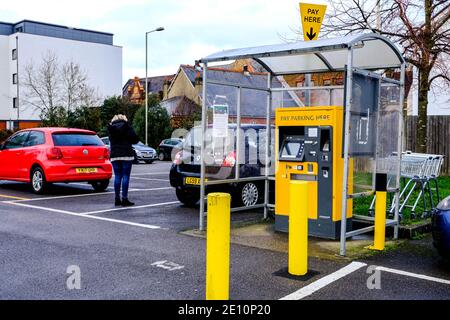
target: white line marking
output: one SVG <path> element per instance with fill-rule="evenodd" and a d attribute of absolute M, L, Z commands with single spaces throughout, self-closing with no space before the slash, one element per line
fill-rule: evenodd
<path fill-rule="evenodd" d="M 136 174 L 132 174 L 131 177 L 138 176 L 154 175 L 167 175 L 170 173 L 167 171 L 165 172 L 158 172 L 146 173 Z"/>
<path fill-rule="evenodd" d="M 163 261 L 159 261 L 152 264 L 150 265 L 153 266 L 164 269 L 170 271 L 174 271 L 184 269 L 184 266 L 170 261 L 165 260 Z"/>
<path fill-rule="evenodd" d="M 101 217 L 88 215 L 62 210 L 48 208 L 21 203 L 20 203 L 12 201 L 10 202 L 4 202 L 7 204 L 29 208 L 40 210 L 48 211 L 58 213 L 74 216 L 98 220 L 105 221 L 122 224 L 150 229 L 162 229 L 162 228 L 158 226 L 135 223 L 127 221 L 122 220 L 112 219 Z"/>
<path fill-rule="evenodd" d="M 304 298 L 334 282 L 354 272 L 367 265 L 367 264 L 359 262 L 353 262 L 348 265 L 340 269 L 335 272 L 324 277 L 302 288 L 297 291 L 282 298 L 279 300 L 299 300 Z"/>
<path fill-rule="evenodd" d="M 450 285 L 450 280 L 443 279 L 424 275 L 420 274 L 413 273 L 395 269 L 393 269 L 379 266 L 375 269 L 382 271 L 388 272 L 405 276 L 417 278 L 419 279 L 431 281 Z"/>
<path fill-rule="evenodd" d="M 13 201 L 14 202 L 25 202 L 34 201 L 49 200 L 60 199 L 73 198 L 91 196 L 105 195 L 110 194 L 114 194 L 114 192 L 104 192 L 100 193 L 92 193 L 84 194 L 70 195 L 62 196 L 48 197 L 34 198 L 30 199 Z M 130 189 L 129 192 L 133 192 L 154 191 L 166 190 L 173 189 L 172 187 L 164 187 L 162 188 L 139 189 Z"/>
<path fill-rule="evenodd" d="M 91 187 L 91 185 L 87 183 L 70 183 L 67 185 L 73 185 L 84 186 Z M 107 189 L 111 190 L 115 189 L 113 187 L 108 187 Z"/>
<path fill-rule="evenodd" d="M 149 178 L 133 177 L 132 177 L 132 179 L 142 180 L 149 181 L 159 181 L 168 182 L 171 181 L 167 179 L 163 179 Z"/>
<path fill-rule="evenodd" d="M 81 213 L 84 215 L 91 215 L 110 212 L 116 211 L 120 211 L 134 209 L 148 208 L 153 207 L 166 206 L 176 204 L 180 204 L 180 202 L 178 201 L 173 201 L 171 202 L 160 203 L 154 204 L 144 205 L 140 206 L 126 207 L 116 208 L 103 210 L 87 212 L 85 213 Z"/>

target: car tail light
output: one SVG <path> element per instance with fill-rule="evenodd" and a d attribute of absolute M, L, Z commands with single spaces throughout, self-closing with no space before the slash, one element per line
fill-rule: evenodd
<path fill-rule="evenodd" d="M 174 161 L 173 159 L 173 164 L 178 165 L 180 165 L 182 162 L 182 151 L 179 151 L 175 156 Z"/>
<path fill-rule="evenodd" d="M 222 165 L 224 167 L 234 167 L 236 163 L 236 156 L 235 152 L 231 151 L 233 152 L 229 152 L 228 154 L 225 158 Z"/>
<path fill-rule="evenodd" d="M 47 156 L 49 160 L 59 160 L 63 158 L 63 156 L 62 152 L 60 148 L 51 148 L 48 153 Z"/>
<path fill-rule="evenodd" d="M 106 148 L 105 147 L 104 152 L 103 158 L 105 159 L 109 159 L 110 157 L 110 152 L 108 148 Z"/>

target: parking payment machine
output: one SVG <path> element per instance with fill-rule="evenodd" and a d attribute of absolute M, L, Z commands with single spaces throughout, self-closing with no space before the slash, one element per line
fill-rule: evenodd
<path fill-rule="evenodd" d="M 290 198 L 289 185 L 292 180 L 311 181 L 308 192 L 309 206 L 309 224 L 308 229 L 310 235 L 323 238 L 338 239 L 340 235 L 340 228 L 342 201 L 342 186 L 344 167 L 344 162 L 342 154 L 343 132 L 343 107 L 335 106 L 322 107 L 282 108 L 276 110 L 276 157 L 277 161 L 275 176 L 276 181 L 275 186 L 276 190 L 275 201 L 275 227 L 277 231 L 287 232 L 289 228 L 289 202 Z M 352 204 L 352 199 L 348 199 L 347 214 L 347 230 L 351 230 Z M 349 176 L 349 182 L 353 178 Z"/>

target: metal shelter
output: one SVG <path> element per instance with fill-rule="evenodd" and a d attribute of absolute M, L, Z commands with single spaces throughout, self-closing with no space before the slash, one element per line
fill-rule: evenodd
<path fill-rule="evenodd" d="M 241 129 L 241 107 L 247 94 L 262 95 L 266 96 L 265 115 L 265 167 L 260 176 L 250 179 L 264 181 L 265 186 L 264 203 L 249 207 L 235 208 L 231 211 L 259 208 L 264 208 L 264 217 L 273 206 L 269 201 L 269 181 L 274 180 L 269 165 L 274 163 L 273 154 L 273 139 L 271 128 L 274 108 L 283 107 L 284 102 L 288 100 L 290 105 L 312 107 L 310 95 L 318 93 L 325 96 L 328 106 L 340 101 L 344 107 L 344 140 L 342 153 L 344 158 L 343 187 L 341 234 L 341 256 L 346 254 L 346 239 L 365 232 L 372 231 L 373 227 L 347 232 L 346 226 L 348 199 L 373 195 L 375 183 L 373 180 L 362 192 L 356 192 L 353 187 L 349 191 L 349 179 L 353 165 L 351 158 L 363 155 L 370 158 L 369 165 L 371 174 L 385 170 L 390 177 L 388 190 L 396 195 L 395 213 L 392 219 L 387 219 L 387 225 L 395 227 L 394 237 L 398 237 L 400 167 L 402 144 L 402 108 L 404 100 L 405 68 L 405 61 L 398 49 L 390 40 L 377 34 L 368 33 L 306 42 L 288 43 L 221 51 L 202 58 L 199 62 L 203 67 L 202 136 L 201 142 L 200 203 L 200 230 L 205 230 L 205 203 L 206 187 L 223 183 L 237 183 L 251 178 L 241 178 L 239 170 L 239 160 L 244 156 L 240 147 L 235 149 L 237 164 L 232 179 L 209 178 L 207 174 L 207 165 L 204 159 L 209 156 L 206 150 L 207 130 L 211 125 L 211 107 L 214 103 L 210 94 L 211 90 L 222 93 L 222 97 L 228 95 L 233 96 L 235 117 L 232 123 Z M 254 59 L 268 71 L 266 87 L 252 86 L 251 81 L 247 83 L 235 83 L 222 79 L 208 79 L 209 64 L 234 60 L 238 59 Z M 363 93 L 364 85 L 369 80 L 376 81 L 375 92 L 377 106 L 380 110 L 373 119 L 374 126 L 381 128 L 370 145 L 371 151 L 358 153 L 360 148 L 369 147 L 353 141 L 359 133 L 355 132 L 355 117 L 361 117 L 359 111 L 365 102 Z M 309 84 L 302 87 L 288 87 L 280 78 L 287 75 L 322 73 L 325 72 L 344 72 L 345 78 L 344 85 L 316 86 Z M 388 77 L 380 71 L 388 69 L 400 69 L 400 79 L 396 80 Z M 237 147 L 244 137 L 237 129 Z M 382 164 L 387 161 L 394 164 L 387 169 Z M 372 115 L 365 114 L 364 121 L 370 122 Z"/>

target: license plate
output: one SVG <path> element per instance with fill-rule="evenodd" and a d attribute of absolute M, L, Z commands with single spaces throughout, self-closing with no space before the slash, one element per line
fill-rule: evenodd
<path fill-rule="evenodd" d="M 185 180 L 185 184 L 190 185 L 200 185 L 200 178 L 188 177 L 186 177 Z"/>
<path fill-rule="evenodd" d="M 97 172 L 97 168 L 77 168 L 76 171 L 76 173 L 95 173 Z"/>

